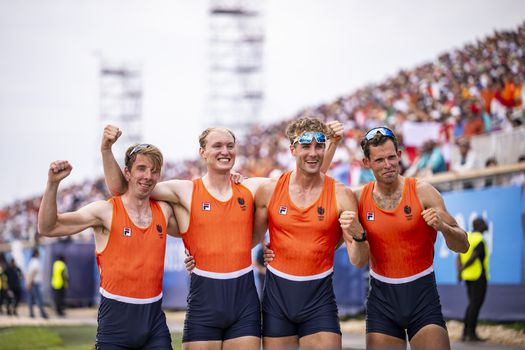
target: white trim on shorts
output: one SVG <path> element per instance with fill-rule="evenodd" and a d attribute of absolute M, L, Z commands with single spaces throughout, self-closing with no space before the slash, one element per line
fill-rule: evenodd
<path fill-rule="evenodd" d="M 411 282 L 416 280 L 424 276 L 431 274 L 434 270 L 433 265 L 431 265 L 431 266 L 424 270 L 414 275 L 406 277 L 400 278 L 391 278 L 380 275 L 376 273 L 371 269 L 370 270 L 370 275 L 374 278 L 380 281 L 391 284 L 401 284 Z"/>
<path fill-rule="evenodd" d="M 200 276 L 205 277 L 216 279 L 233 279 L 244 275 L 254 270 L 252 265 L 249 266 L 243 269 L 236 271 L 227 273 L 223 273 L 211 272 L 203 270 L 196 268 L 193 269 L 192 272 L 193 273 Z"/>
<path fill-rule="evenodd" d="M 298 276 L 285 273 L 278 270 L 274 268 L 269 264 L 268 263 L 267 267 L 272 273 L 282 278 L 283 278 L 294 281 L 305 281 L 316 280 L 324 278 L 330 275 L 333 271 L 333 267 L 326 271 L 315 275 L 303 276 Z"/>
<path fill-rule="evenodd" d="M 153 303 L 161 299 L 163 295 L 162 290 L 160 294 L 154 297 L 150 298 L 135 298 L 122 296 L 113 294 L 105 290 L 101 287 L 100 288 L 100 294 L 105 297 L 109 299 L 112 299 L 121 302 L 132 304 L 148 304 Z"/>

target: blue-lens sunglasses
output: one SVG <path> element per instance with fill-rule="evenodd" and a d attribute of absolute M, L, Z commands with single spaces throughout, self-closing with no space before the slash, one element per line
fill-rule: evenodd
<path fill-rule="evenodd" d="M 368 131 L 365 135 L 365 139 L 368 141 L 374 138 L 377 133 L 379 133 L 384 136 L 394 139 L 396 138 L 393 132 L 389 129 L 385 127 L 377 127 Z"/>
<path fill-rule="evenodd" d="M 302 144 L 309 144 L 313 141 L 314 137 L 316 141 L 318 143 L 326 143 L 327 138 L 325 134 L 321 132 L 305 132 L 299 136 L 294 140 L 293 144 L 297 143 Z"/>

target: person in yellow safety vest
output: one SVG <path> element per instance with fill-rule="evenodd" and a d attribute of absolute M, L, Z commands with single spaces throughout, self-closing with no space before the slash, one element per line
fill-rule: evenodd
<path fill-rule="evenodd" d="M 54 263 L 52 271 L 52 280 L 51 282 L 54 294 L 56 313 L 60 316 L 65 316 L 64 307 L 65 295 L 69 280 L 68 271 L 64 256 L 60 255 Z"/>
<path fill-rule="evenodd" d="M 1 254 L 0 252 L 0 314 L 3 314 L 3 309 L 4 301 L 6 301 L 7 291 L 7 277 L 5 273 L 6 265 L 6 261 L 5 257 L 2 252 Z"/>
<path fill-rule="evenodd" d="M 489 256 L 487 246 L 482 234 L 489 229 L 484 219 L 480 218 L 476 218 L 473 222 L 473 231 L 468 233 L 468 238 L 470 245 L 469 250 L 465 253 L 457 255 L 458 281 L 465 281 L 467 286 L 467 292 L 469 303 L 465 312 L 464 323 L 464 328 L 462 338 L 463 341 L 485 341 L 477 335 L 476 329 L 479 313 L 485 298 L 489 276 Z"/>

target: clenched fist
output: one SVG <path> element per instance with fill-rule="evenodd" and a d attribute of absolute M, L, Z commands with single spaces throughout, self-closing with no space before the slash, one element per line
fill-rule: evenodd
<path fill-rule="evenodd" d="M 441 216 L 438 211 L 434 208 L 429 208 L 422 211 L 421 215 L 422 215 L 426 223 L 433 228 L 438 231 L 440 231 L 444 224 Z"/>
<path fill-rule="evenodd" d="M 118 127 L 111 125 L 107 125 L 104 129 L 101 147 L 101 151 L 110 150 L 112 146 L 118 139 L 122 134 L 122 132 Z"/>
<path fill-rule="evenodd" d="M 325 123 L 329 129 L 328 135 L 331 140 L 335 141 L 339 141 L 343 138 L 344 134 L 344 128 L 342 123 L 336 120 Z"/>
<path fill-rule="evenodd" d="M 343 211 L 339 218 L 340 225 L 343 231 L 343 233 L 347 239 L 351 236 L 352 238 L 361 239 L 363 234 L 364 230 L 362 226 L 359 221 L 357 212 L 352 211 Z"/>
<path fill-rule="evenodd" d="M 59 182 L 70 174 L 72 170 L 72 167 L 67 160 L 58 160 L 51 163 L 49 168 L 48 175 L 48 181 L 52 183 L 54 183 Z"/>

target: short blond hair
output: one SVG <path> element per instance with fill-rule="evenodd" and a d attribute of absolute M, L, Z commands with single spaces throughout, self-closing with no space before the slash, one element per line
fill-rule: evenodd
<path fill-rule="evenodd" d="M 125 154 L 125 164 L 127 168 L 131 171 L 133 165 L 136 159 L 137 155 L 141 154 L 146 156 L 152 161 L 153 165 L 152 172 L 160 172 L 162 168 L 163 162 L 163 156 L 160 150 L 156 146 L 149 144 L 134 144 L 128 148 Z"/>
<path fill-rule="evenodd" d="M 229 129 L 224 127 L 211 127 L 206 129 L 200 134 L 199 139 L 199 144 L 201 148 L 205 148 L 207 141 L 206 139 L 209 134 L 213 131 L 225 132 L 230 134 L 233 138 L 235 144 L 236 140 L 236 139 L 235 135 L 232 130 Z"/>
<path fill-rule="evenodd" d="M 327 134 L 329 130 L 325 123 L 318 119 L 305 117 L 302 117 L 288 124 L 286 131 L 286 134 L 289 139 L 292 145 L 296 138 L 306 132 L 321 132 Z"/>

